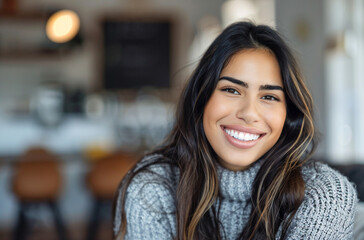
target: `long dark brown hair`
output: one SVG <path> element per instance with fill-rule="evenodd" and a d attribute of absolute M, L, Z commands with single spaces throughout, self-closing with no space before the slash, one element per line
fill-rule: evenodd
<path fill-rule="evenodd" d="M 177 107 L 174 127 L 164 144 L 153 152 L 165 156 L 157 161 L 165 161 L 178 168 L 180 173 L 176 193 L 176 218 L 177 226 L 176 239 L 180 240 L 201 239 L 222 239 L 219 227 L 218 214 L 212 206 L 219 196 L 218 178 L 216 169 L 217 157 L 205 136 L 203 128 L 203 117 L 204 109 L 216 86 L 221 72 L 234 54 L 245 49 L 254 49 L 263 48 L 273 52 L 279 64 L 286 98 L 287 115 L 281 135 L 277 142 L 262 158 L 262 164 L 253 182 L 251 200 L 252 210 L 247 224 L 242 227 L 239 239 L 274 239 L 281 225 L 281 232 L 280 239 L 284 239 L 287 233 L 288 228 L 304 197 L 305 184 L 301 174 L 301 167 L 311 156 L 316 146 L 316 137 L 312 114 L 313 110 L 311 95 L 305 85 L 296 62 L 289 48 L 279 34 L 270 27 L 263 25 L 258 25 L 248 22 L 238 22 L 227 27 L 217 38 L 207 50 L 182 93 Z M 147 165 L 128 175 L 123 184 L 122 201 L 122 221 L 119 235 L 124 236 L 126 232 L 126 219 L 124 207 L 125 194 L 127 186 L 133 177 L 148 167 Z"/>

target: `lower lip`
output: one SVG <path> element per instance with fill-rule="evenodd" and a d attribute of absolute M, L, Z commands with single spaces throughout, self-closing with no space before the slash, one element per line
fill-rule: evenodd
<path fill-rule="evenodd" d="M 263 135 L 260 135 L 260 137 L 258 139 L 249 141 L 245 141 L 239 140 L 233 137 L 226 133 L 224 128 L 222 126 L 222 130 L 226 138 L 229 142 L 229 143 L 238 148 L 243 149 L 248 149 L 254 146 L 259 142 Z"/>

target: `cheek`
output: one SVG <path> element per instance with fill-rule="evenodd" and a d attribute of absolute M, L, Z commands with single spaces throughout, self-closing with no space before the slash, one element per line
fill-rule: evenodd
<path fill-rule="evenodd" d="M 225 102 L 223 98 L 219 98 L 218 96 L 214 95 L 213 95 L 207 104 L 204 111 L 204 115 L 203 118 L 204 124 L 211 124 L 215 123 L 220 119 L 224 117 L 229 114 L 230 110 L 230 105 Z"/>
<path fill-rule="evenodd" d="M 282 108 L 283 109 L 277 109 L 268 113 L 264 114 L 265 120 L 268 124 L 269 123 L 270 128 L 273 133 L 280 135 L 281 133 L 285 122 L 286 116 L 286 110 Z"/>

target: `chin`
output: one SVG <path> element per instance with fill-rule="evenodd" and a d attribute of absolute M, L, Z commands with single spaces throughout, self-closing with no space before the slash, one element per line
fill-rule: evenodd
<path fill-rule="evenodd" d="M 247 158 L 242 156 L 242 157 L 232 159 L 222 160 L 220 157 L 220 164 L 224 167 L 230 170 L 235 171 L 239 171 L 244 170 L 248 168 L 254 163 L 257 161 L 252 159 L 246 160 Z"/>

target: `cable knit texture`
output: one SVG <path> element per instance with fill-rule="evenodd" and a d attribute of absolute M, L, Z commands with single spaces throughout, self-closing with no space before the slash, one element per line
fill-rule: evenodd
<path fill-rule="evenodd" d="M 355 208 L 357 201 L 356 191 L 347 179 L 336 171 L 324 164 L 318 163 L 314 166 L 305 166 L 302 170 L 303 177 L 306 184 L 305 197 L 289 228 L 287 239 L 293 240 L 312 239 L 320 239 L 341 240 L 352 239 Z M 124 239 L 173 239 L 176 233 L 175 204 L 175 193 L 179 175 L 177 170 L 166 164 L 156 164 L 148 167 L 148 171 L 135 176 L 127 190 L 125 206 L 127 221 L 127 233 Z M 252 184 L 260 166 L 260 162 L 258 162 L 245 171 L 235 172 L 219 167 L 218 172 L 221 196 L 221 208 L 219 218 L 221 226 L 222 239 L 237 239 L 248 220 L 251 210 L 251 206 L 248 202 L 251 192 Z M 121 221 L 121 191 L 119 191 L 114 222 L 114 233 L 119 232 Z M 140 167 L 160 156 L 155 155 L 144 158 L 138 165 Z M 279 239 L 280 231 L 275 238 Z"/>

